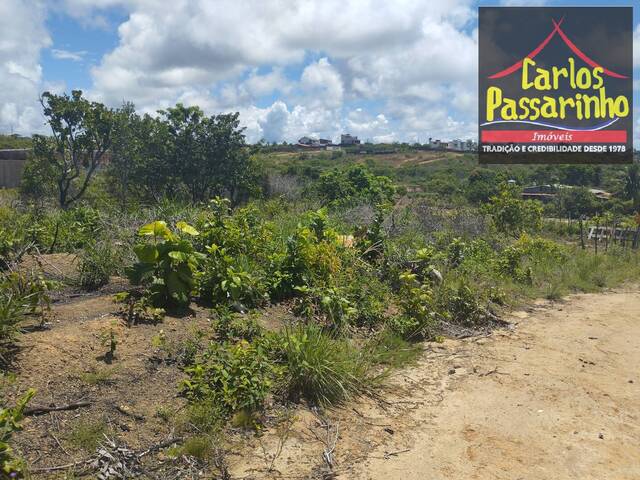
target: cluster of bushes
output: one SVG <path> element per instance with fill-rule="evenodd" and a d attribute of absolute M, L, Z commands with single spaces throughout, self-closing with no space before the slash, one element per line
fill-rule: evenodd
<path fill-rule="evenodd" d="M 39 202 L 53 198 L 65 209 L 87 197 L 98 177 L 102 176 L 102 187 L 107 188 L 121 206 L 143 202 L 156 202 L 163 198 L 202 201 L 214 195 L 227 195 L 235 201 L 245 200 L 250 193 L 260 189 L 263 175 L 251 157 L 237 113 L 208 116 L 198 107 L 186 107 L 181 104 L 158 112 L 157 116 L 136 114 L 133 104 L 125 103 L 120 109 L 112 109 L 101 103 L 87 100 L 77 89 L 69 95 L 44 92 L 41 98 L 44 116 L 51 129 L 52 136 L 34 135 L 33 140 L 33 154 L 25 168 L 21 190 L 23 196 Z"/>
<path fill-rule="evenodd" d="M 184 449 L 207 450 L 206 436 L 228 420 L 240 425 L 252 425 L 269 400 L 331 406 L 371 388 L 386 368 L 400 365 L 417 354 L 417 340 L 438 340 L 444 332 L 483 328 L 494 322 L 500 306 L 528 295 L 556 298 L 567 291 L 596 289 L 640 273 L 639 256 L 612 247 L 607 255 L 594 256 L 587 251 L 536 236 L 545 226 L 541 204 L 522 200 L 517 188 L 507 185 L 508 179 L 577 185 L 607 183 L 613 175 L 597 167 L 552 167 L 536 170 L 472 168 L 469 156 L 439 164 L 385 166 L 368 159 L 366 168 L 344 153 L 307 158 L 304 154 L 279 168 L 284 175 L 267 186 L 281 197 L 249 201 L 249 197 L 260 197 L 264 177 L 234 115 L 207 116 L 198 108 L 178 105 L 154 116 L 136 114 L 131 104 L 115 110 L 85 99 L 79 91 L 70 96 L 45 93 L 42 100 L 54 137 L 34 136 L 34 154 L 25 172 L 22 198 L 35 203 L 17 208 L 0 206 L 0 359 L 4 361 L 24 323 L 47 309 L 51 281 L 25 271 L 19 262 L 25 251 L 74 253 L 76 257 L 78 287 L 92 290 L 108 283 L 112 274 L 126 275 L 137 288 L 116 297 L 124 302 L 129 326 L 143 320 L 160 322 L 167 311 L 185 311 L 195 302 L 212 310 L 212 331 L 182 345 L 169 345 L 163 334 L 153 339 L 187 374 L 180 390 L 189 400 L 188 414 L 202 436 L 186 443 Z M 22 467 L 7 444 L 29 396 L 14 409 L 0 409 L 0 462 L 5 474 L 19 473 Z M 428 187 L 429 193 L 454 200 L 465 208 L 451 208 L 451 202 L 434 201 L 427 205 L 390 206 L 400 191 L 389 176 Z M 571 189 L 545 211 L 595 214 L 603 210 L 582 189 Z M 279 331 L 266 331 L 258 321 L 257 309 L 282 302 L 296 317 Z M 624 178 L 624 209 L 640 202 L 638 168 L 629 168 Z M 46 208 L 46 200 L 54 196 L 61 209 Z M 113 332 L 106 338 L 112 355 L 116 345 Z"/>
<path fill-rule="evenodd" d="M 484 239 L 458 236 L 443 231 L 432 240 L 418 228 L 396 232 L 389 225 L 389 215 L 381 207 L 367 225 L 345 225 L 325 209 L 293 213 L 293 218 L 273 217 L 274 203 L 251 204 L 233 211 L 228 201 L 217 198 L 190 218 L 190 223 L 176 222 L 173 227 L 160 220 L 146 225 L 139 230 L 140 243 L 134 247 L 138 260 L 128 271 L 131 281 L 142 286 L 143 298 L 152 308 L 184 308 L 194 301 L 214 308 L 214 340 L 194 351 L 184 365 L 188 377 L 181 390 L 199 408 L 207 408 L 221 418 L 253 418 L 270 396 L 286 401 L 303 399 L 316 404 L 332 404 L 370 388 L 383 364 L 395 364 L 393 349 L 401 356 L 415 340 L 436 339 L 446 330 L 483 328 L 495 320 L 500 306 L 518 297 L 542 294 L 553 296 L 561 289 L 586 288 L 574 277 L 558 277 L 560 271 L 579 265 L 582 273 L 597 287 L 596 275 L 585 274 L 590 254 L 523 232 L 537 225 L 539 209 L 535 209 L 534 221 L 516 212 L 520 207 L 528 211 L 532 204 L 510 197 L 506 199 L 496 198 L 490 214 L 499 233 Z M 287 302 L 299 320 L 280 332 L 266 332 L 248 312 L 275 302 Z M 503 235 L 506 230 L 517 239 Z"/>

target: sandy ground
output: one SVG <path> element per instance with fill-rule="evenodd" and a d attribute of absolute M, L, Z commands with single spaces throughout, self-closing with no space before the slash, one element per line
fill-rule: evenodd
<path fill-rule="evenodd" d="M 322 412 L 300 405 L 287 412 L 280 407 L 267 408 L 264 431 L 259 434 L 235 430 L 225 435 L 226 462 L 232 479 L 293 478 L 396 479 L 622 480 L 640 478 L 640 348 L 640 290 L 636 287 L 603 294 L 575 295 L 560 303 L 541 301 L 508 317 L 514 328 L 495 331 L 489 336 L 424 344 L 424 352 L 415 365 L 393 372 L 376 396 L 357 399 L 338 409 Z M 182 376 L 176 365 L 161 361 L 150 340 L 162 329 L 172 341 L 188 336 L 192 329 L 208 329 L 207 311 L 198 311 L 185 318 L 169 317 L 160 325 L 139 325 L 130 329 L 118 324 L 110 295 L 80 297 L 53 307 L 50 330 L 25 333 L 15 366 L 17 377 L 13 390 L 21 391 L 30 386 L 38 389 L 36 404 L 63 404 L 80 399 L 91 400 L 91 408 L 26 418 L 24 430 L 16 437 L 16 447 L 34 469 L 85 459 L 86 453 L 70 449 L 64 437 L 79 421 L 104 417 L 114 438 L 133 448 L 144 449 L 170 436 L 174 426 L 156 415 L 161 407 L 175 412 L 184 407 L 184 400 L 177 396 L 177 385 Z M 98 336 L 106 328 L 118 330 L 117 362 L 107 367 L 99 356 L 105 351 Z M 86 374 L 111 369 L 108 377 L 100 382 L 87 382 Z M 174 478 L 217 478 L 216 472 L 203 465 L 204 476 L 182 476 Z M 122 405 L 142 416 L 133 419 L 114 408 Z M 274 318 L 283 316 L 285 312 L 273 311 Z M 51 478 L 42 473 L 33 478 Z"/>
<path fill-rule="evenodd" d="M 302 411 L 288 436 L 269 433 L 258 440 L 248 438 L 242 451 L 255 442 L 255 451 L 236 455 L 232 464 L 232 478 L 323 478 L 411 480 L 433 479 L 584 480 L 640 479 L 640 395 L 640 348 L 640 294 L 637 288 L 602 294 L 575 295 L 560 303 L 540 301 L 525 310 L 511 313 L 512 329 L 496 331 L 491 336 L 447 341 L 442 345 L 428 343 L 419 363 L 394 374 L 378 399 L 366 398 L 320 417 Z M 270 471 L 266 466 L 275 456 Z"/>
<path fill-rule="evenodd" d="M 627 291 L 607 294 L 573 296 L 563 305 L 516 314 L 513 319 L 519 323 L 513 332 L 463 344 L 450 375 L 463 377 L 446 391 L 440 403 L 434 406 L 427 403 L 409 414 L 415 419 L 415 428 L 401 443 L 384 445 L 371 452 L 365 460 L 354 465 L 349 478 L 364 479 L 547 479 L 616 479 L 640 479 L 640 347 L 640 293 Z M 385 451 L 408 451 L 385 457 Z M 417 389 L 413 400 L 418 401 L 423 394 Z"/>

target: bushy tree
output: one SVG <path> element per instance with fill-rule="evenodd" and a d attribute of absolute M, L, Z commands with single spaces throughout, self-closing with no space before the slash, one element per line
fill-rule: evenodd
<path fill-rule="evenodd" d="M 595 186 L 600 186 L 602 179 L 602 166 L 584 165 L 564 165 L 559 167 L 560 171 L 560 182 L 566 184 L 580 186 L 586 186 L 590 185 Z"/>
<path fill-rule="evenodd" d="M 250 174 L 251 164 L 245 142 L 244 129 L 239 126 L 239 113 L 223 114 L 206 117 L 200 107 L 186 107 L 180 103 L 175 106 L 159 113 L 167 123 L 171 143 L 170 162 L 189 192 L 192 201 L 202 201 L 216 195 L 228 195 L 235 201 L 240 190 L 254 180 Z"/>
<path fill-rule="evenodd" d="M 132 104 L 125 104 L 118 115 L 114 140 L 111 152 L 111 159 L 107 173 L 112 192 L 125 206 L 130 198 L 138 200 L 158 202 L 163 196 L 174 196 L 179 186 L 179 177 L 169 161 L 169 153 L 171 146 L 167 124 L 160 119 L 147 115 L 141 116 L 136 113 Z"/>
<path fill-rule="evenodd" d="M 467 185 L 465 191 L 465 195 L 468 200 L 473 203 L 483 203 L 489 201 L 489 199 L 499 193 L 501 181 L 502 182 L 506 180 L 503 173 L 485 168 L 477 168 L 469 176 Z"/>
<path fill-rule="evenodd" d="M 361 165 L 353 165 L 346 168 L 332 170 L 321 175 L 316 185 L 319 193 L 328 204 L 337 202 L 344 203 L 363 201 L 373 204 L 379 204 L 389 202 L 395 193 L 395 188 L 392 181 L 387 177 L 374 175 L 365 167 Z"/>
<path fill-rule="evenodd" d="M 491 197 L 490 201 L 484 208 L 485 212 L 491 216 L 498 231 L 510 235 L 517 237 L 524 232 L 534 232 L 540 230 L 542 226 L 542 215 L 543 209 L 541 204 L 537 201 L 523 200 L 520 197 L 520 191 L 516 186 L 502 184 L 499 194 Z"/>
<path fill-rule="evenodd" d="M 35 135 L 33 139 L 34 161 L 38 163 L 40 172 L 52 172 L 57 188 L 58 200 L 61 207 L 66 208 L 81 198 L 89 185 L 97 169 L 102 163 L 112 143 L 115 121 L 115 112 L 98 102 L 92 102 L 84 98 L 81 90 L 73 90 L 71 96 L 66 94 L 60 95 L 44 92 L 41 99 L 44 115 L 51 129 L 52 136 Z"/>
<path fill-rule="evenodd" d="M 559 215 L 566 217 L 577 218 L 583 215 L 590 216 L 594 215 L 602 209 L 600 202 L 586 187 L 578 187 L 576 188 L 566 188 L 560 189 L 559 193 L 555 201 L 555 207 Z"/>
<path fill-rule="evenodd" d="M 130 104 L 121 110 L 114 140 L 111 166 L 109 174 L 119 197 L 123 200 L 133 195 L 141 199 L 158 201 L 161 197 L 178 198 L 186 196 L 193 202 L 204 201 L 214 196 L 229 196 L 235 203 L 260 189 L 261 174 L 251 157 L 245 142 L 244 129 L 239 126 L 238 114 L 224 114 L 207 117 L 201 108 L 178 105 L 159 112 L 157 117 L 137 115 Z"/>

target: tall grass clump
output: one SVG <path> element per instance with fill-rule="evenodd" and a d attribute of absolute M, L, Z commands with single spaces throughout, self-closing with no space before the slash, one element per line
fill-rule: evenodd
<path fill-rule="evenodd" d="M 285 368 L 284 379 L 284 388 L 289 398 L 296 400 L 302 398 L 313 404 L 328 406 L 335 405 L 350 397 L 362 392 L 367 388 L 367 366 L 359 352 L 350 345 L 346 340 L 334 338 L 322 330 L 317 324 L 306 324 L 284 330 L 282 342 L 282 355 Z"/>
<path fill-rule="evenodd" d="M 49 306 L 50 300 L 47 292 L 52 284 L 42 278 L 33 274 L 29 275 L 21 272 L 5 272 L 0 275 L 0 361 L 6 361 L 6 354 L 19 333 L 22 323 L 31 315 L 42 314 Z"/>

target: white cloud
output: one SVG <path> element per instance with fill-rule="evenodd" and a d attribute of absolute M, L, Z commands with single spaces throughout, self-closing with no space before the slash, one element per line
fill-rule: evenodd
<path fill-rule="evenodd" d="M 345 131 L 358 136 L 363 140 L 382 141 L 379 139 L 392 139 L 391 142 L 397 139 L 396 134 L 390 131 L 389 121 L 386 116 L 382 113 L 374 115 L 360 108 L 356 108 L 348 113 L 343 126 Z"/>
<path fill-rule="evenodd" d="M 262 75 L 258 73 L 257 69 L 254 69 L 247 80 L 243 84 L 247 92 L 254 97 L 258 97 L 271 94 L 276 91 L 287 93 L 291 90 L 291 85 L 289 81 L 283 73 L 282 68 L 275 67 L 271 72 Z"/>
<path fill-rule="evenodd" d="M 343 101 L 344 90 L 341 76 L 339 72 L 332 66 L 327 58 L 322 58 L 318 61 L 307 66 L 302 73 L 301 80 L 302 87 L 306 92 L 307 101 L 311 104 L 316 105 L 324 105 L 331 108 L 340 107 Z"/>
<path fill-rule="evenodd" d="M 82 61 L 87 53 L 86 51 L 75 51 L 77 52 L 61 49 L 51 49 L 51 53 L 54 58 L 61 60 L 69 60 L 73 61 L 78 62 Z"/>
<path fill-rule="evenodd" d="M 0 86 L 0 133 L 12 131 L 17 133 L 26 134 L 42 130 L 43 121 L 38 101 L 42 80 L 42 70 L 39 60 L 41 50 L 49 46 L 51 41 L 45 26 L 45 5 L 41 1 L 3 0 L 0 5 Z"/>
<path fill-rule="evenodd" d="M 274 103 L 264 118 L 258 121 L 262 131 L 262 138 L 269 142 L 280 141 L 286 135 L 286 131 L 288 124 L 290 115 L 286 105 L 282 102 L 279 101 Z"/>
<path fill-rule="evenodd" d="M 65 12 L 86 27 L 103 28 L 113 21 L 108 8 L 125 13 L 126 19 L 118 28 L 118 45 L 91 68 L 92 87 L 87 95 L 114 106 L 131 99 L 143 113 L 181 103 L 200 106 L 208 113 L 239 111 L 249 140 L 292 141 L 305 134 L 336 139 L 347 130 L 365 139 L 411 141 L 429 138 L 476 137 L 476 101 L 477 37 L 475 4 L 472 0 L 352 0 L 348 2 L 341 0 L 173 0 L 170 5 L 152 0 L 0 0 L 0 130 L 31 132 L 43 126 L 37 96 L 43 89 L 64 90 L 65 84 L 49 84 L 44 81 L 39 57 L 42 50 L 52 45 L 44 23 L 47 12 Z M 50 50 L 54 58 L 79 62 L 87 53 L 59 48 Z M 634 66 L 640 68 L 640 25 L 634 29 Z M 518 0 L 502 0 L 512 5 Z"/>
<path fill-rule="evenodd" d="M 265 135 L 276 141 L 276 133 L 291 141 L 298 134 L 338 135 L 342 128 L 347 128 L 350 103 L 365 99 L 382 102 L 395 113 L 386 120 L 396 125 L 398 138 L 402 137 L 405 125 L 415 123 L 414 115 L 405 116 L 404 104 L 419 104 L 425 116 L 430 109 L 446 109 L 452 105 L 465 116 L 472 110 L 473 95 L 450 95 L 447 85 L 454 81 L 464 82 L 476 75 L 476 36 L 463 28 L 476 17 L 470 0 L 400 0 L 393 2 L 378 0 L 327 0 L 323 2 L 272 0 L 220 0 L 213 2 L 202 0 L 175 0 L 169 16 L 163 4 L 149 0 L 102 0 L 92 9 L 90 0 L 65 0 L 86 17 L 96 16 L 105 6 L 118 5 L 129 10 L 129 18 L 118 29 L 119 43 L 92 71 L 94 97 L 115 105 L 128 98 L 146 112 L 177 100 L 196 101 L 209 112 L 238 110 L 249 135 Z M 259 99 L 274 95 L 281 100 L 258 108 Z M 370 137 L 389 135 L 390 126 L 384 132 L 371 129 Z M 301 73 L 293 77 L 290 68 Z M 319 59 L 309 62 L 309 55 Z"/>

